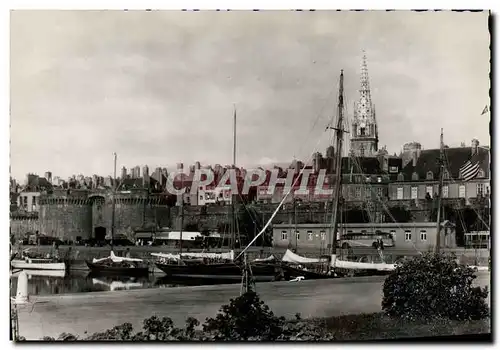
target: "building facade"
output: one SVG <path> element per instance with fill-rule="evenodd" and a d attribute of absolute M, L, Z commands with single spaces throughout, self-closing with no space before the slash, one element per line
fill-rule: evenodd
<path fill-rule="evenodd" d="M 474 139 L 471 147 L 444 148 L 445 167 L 443 178 L 442 198 L 463 200 L 467 206 L 472 204 L 480 198 L 489 198 L 491 193 L 490 180 L 490 160 L 489 149 L 479 147 L 479 142 Z M 407 163 L 399 174 L 396 180 L 389 185 L 389 200 L 394 201 L 405 201 L 412 200 L 416 202 L 431 198 L 435 198 L 438 194 L 439 178 L 440 169 L 437 161 L 440 153 L 440 149 L 421 150 L 417 147 L 404 149 L 408 154 L 403 154 L 403 158 L 407 160 Z M 479 169 L 477 176 L 469 181 L 465 181 L 460 169 L 472 155 L 478 155 Z"/>
<path fill-rule="evenodd" d="M 413 222 L 411 223 L 382 223 L 374 225 L 373 223 L 363 223 L 343 224 L 339 229 L 340 234 L 353 233 L 375 233 L 376 230 L 391 234 L 394 239 L 394 249 L 414 250 L 422 252 L 429 251 L 435 247 L 437 231 L 437 222 Z M 273 224 L 273 247 L 282 249 L 286 248 L 323 250 L 330 247 L 331 239 L 331 224 Z M 443 222 L 441 232 L 441 247 L 446 248 L 456 248 L 456 239 L 454 225 L 449 222 Z"/>

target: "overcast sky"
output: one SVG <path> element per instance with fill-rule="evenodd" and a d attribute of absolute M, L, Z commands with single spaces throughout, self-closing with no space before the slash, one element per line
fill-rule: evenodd
<path fill-rule="evenodd" d="M 381 147 L 386 145 L 390 153 L 399 152 L 405 142 L 418 141 L 425 148 L 438 148 L 440 128 L 444 128 L 445 143 L 452 146 L 478 138 L 483 145 L 489 144 L 489 114 L 479 116 L 485 105 L 489 105 L 489 36 L 486 13 L 426 12 L 341 12 L 327 11 L 305 12 L 274 11 L 264 12 L 236 11 L 231 12 L 117 11 L 13 11 L 11 17 L 11 172 L 20 181 L 28 171 L 41 174 L 50 169 L 54 176 L 112 174 L 114 152 L 118 152 L 118 166 L 167 166 L 182 161 L 187 165 L 195 162 L 229 164 L 232 158 L 232 116 L 235 103 L 238 116 L 237 164 L 243 165 L 308 158 L 321 138 L 320 152 L 329 144 L 324 129 L 335 109 L 340 69 L 344 69 L 348 116 L 352 114 L 357 94 L 362 49 L 366 51 L 373 101 L 376 107 Z"/>

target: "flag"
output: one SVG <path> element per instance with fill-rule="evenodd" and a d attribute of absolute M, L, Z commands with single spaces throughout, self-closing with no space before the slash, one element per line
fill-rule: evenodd
<path fill-rule="evenodd" d="M 479 172 L 480 168 L 478 153 L 474 154 L 476 155 L 471 156 L 464 164 L 460 169 L 460 172 L 462 177 L 464 181 L 469 181 L 476 177 Z"/>
<path fill-rule="evenodd" d="M 485 106 L 481 114 L 482 115 L 489 112 L 489 110 L 488 106 Z"/>

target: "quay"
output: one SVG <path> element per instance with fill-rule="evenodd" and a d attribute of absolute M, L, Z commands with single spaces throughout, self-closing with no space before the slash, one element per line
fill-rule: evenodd
<path fill-rule="evenodd" d="M 123 256 L 127 248 L 130 250 L 131 257 L 144 259 L 147 262 L 151 263 L 151 272 L 158 273 L 162 272 L 155 267 L 153 263 L 156 259 L 150 253 L 178 253 L 178 248 L 167 246 L 134 246 L 128 247 L 118 246 L 113 248 L 114 253 L 118 256 Z M 110 251 L 110 247 L 95 247 L 73 246 L 73 260 L 70 268 L 73 270 L 88 270 L 84 260 L 91 260 L 94 258 L 103 258 L 109 256 Z M 472 265 L 487 266 L 490 253 L 489 249 L 472 249 L 457 248 L 453 249 L 442 249 L 443 252 L 449 253 L 453 253 L 459 258 L 462 263 Z M 280 259 L 287 249 L 283 249 L 270 247 L 250 247 L 247 252 L 250 261 L 256 258 L 265 258 L 272 255 Z M 415 256 L 421 253 L 413 249 L 400 249 L 389 247 L 383 251 L 387 262 L 393 262 L 398 258 L 405 256 Z M 353 254 L 359 256 L 371 256 L 376 259 L 380 258 L 378 252 L 372 248 L 358 247 L 353 249 Z M 28 249 L 33 252 L 44 255 L 50 252 L 52 248 L 51 246 L 31 246 L 22 246 L 21 249 Z M 316 249 L 309 249 L 300 249 L 299 254 L 306 257 L 314 258 L 324 253 Z M 70 246 L 60 246 L 60 253 L 63 257 Z M 212 249 L 211 252 L 222 252 L 228 250 Z M 201 252 L 201 249 L 191 249 L 190 252 Z M 341 254 L 339 250 L 336 254 Z"/>
<path fill-rule="evenodd" d="M 108 329 L 125 322 L 130 322 L 136 330 L 141 329 L 143 320 L 154 315 L 170 317 L 176 325 L 183 325 L 187 317 L 196 317 L 202 324 L 207 317 L 214 317 L 221 306 L 239 295 L 240 285 L 206 286 L 167 288 L 106 292 L 83 293 L 37 297 L 31 297 L 31 305 L 18 306 L 19 334 L 29 340 L 37 340 L 45 336 L 57 337 L 64 332 L 82 336 L 86 332 L 90 334 Z M 371 277 L 344 278 L 325 280 L 307 280 L 299 282 L 273 282 L 257 284 L 257 291 L 262 299 L 276 315 L 291 318 L 298 312 L 303 318 L 335 316 L 345 314 L 373 313 L 381 311 L 382 290 L 384 276 L 369 276 Z M 477 285 L 490 287 L 490 272 L 477 272 L 478 278 L 474 281 Z M 490 304 L 490 295 L 487 302 Z"/>

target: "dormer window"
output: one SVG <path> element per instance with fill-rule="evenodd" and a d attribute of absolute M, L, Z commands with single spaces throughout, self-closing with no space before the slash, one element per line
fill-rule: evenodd
<path fill-rule="evenodd" d="M 399 173 L 397 179 L 399 181 L 404 181 L 404 177 L 403 173 Z"/>
<path fill-rule="evenodd" d="M 413 172 L 412 175 L 412 181 L 418 181 L 419 179 L 418 173 L 417 172 Z"/>
<path fill-rule="evenodd" d="M 426 175 L 426 179 L 429 180 L 433 180 L 434 178 L 433 172 L 432 171 L 428 171 Z"/>
<path fill-rule="evenodd" d="M 483 169 L 479 169 L 477 177 L 482 178 L 486 177 L 485 176 L 485 173 Z"/>
<path fill-rule="evenodd" d="M 450 178 L 449 173 L 447 170 L 444 170 L 443 175 L 443 179 L 449 180 L 448 179 Z"/>

